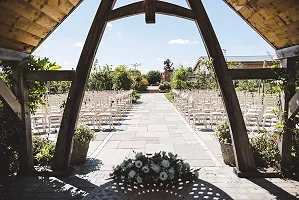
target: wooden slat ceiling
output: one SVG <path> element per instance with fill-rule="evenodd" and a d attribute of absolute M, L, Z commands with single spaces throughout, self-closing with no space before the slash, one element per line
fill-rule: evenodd
<path fill-rule="evenodd" d="M 276 49 L 279 49 L 299 44 L 299 0 L 224 0 L 229 6 L 239 13 L 241 17 L 245 20 L 266 40 Z"/>
<path fill-rule="evenodd" d="M 47 37 L 83 0 L 0 0 L 0 47 L 4 48 L 18 51 L 23 52 L 30 53 L 36 49 Z"/>

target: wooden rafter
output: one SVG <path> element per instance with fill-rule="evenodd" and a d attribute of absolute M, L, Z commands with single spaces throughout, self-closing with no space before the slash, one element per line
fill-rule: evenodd
<path fill-rule="evenodd" d="M 7 60 L 16 61 L 20 61 L 29 56 L 29 54 L 27 53 L 20 52 L 16 51 L 3 48 L 0 47 L 0 60 Z"/>
<path fill-rule="evenodd" d="M 299 57 L 299 45 L 294 45 L 296 46 L 293 46 L 281 49 L 276 50 L 276 54 L 278 59 L 290 58 L 295 57 Z"/>
<path fill-rule="evenodd" d="M 21 114 L 21 106 L 18 100 L 15 96 L 3 81 L 0 77 L 0 96 L 3 101 L 11 108 L 18 117 L 18 118 L 22 119 Z"/>
<path fill-rule="evenodd" d="M 144 5 L 145 15 L 145 19 L 146 23 L 155 23 L 156 16 L 155 18 L 156 12 L 156 0 L 144 0 Z"/>
<path fill-rule="evenodd" d="M 25 80 L 28 81 L 43 81 L 41 82 L 48 81 L 72 81 L 75 76 L 75 71 L 73 70 L 62 70 L 56 71 L 46 70 L 43 70 L 39 71 L 31 71 L 26 74 L 25 75 Z"/>
<path fill-rule="evenodd" d="M 87 37 L 83 48 L 81 54 L 77 67 L 76 71 L 76 75 L 72 83 L 66 104 L 59 132 L 54 156 L 52 166 L 52 170 L 67 170 L 69 166 L 73 140 L 72 140 L 76 125 L 79 112 L 82 102 L 84 94 L 85 86 L 90 73 L 96 52 L 99 44 L 102 38 L 107 22 L 108 17 L 116 1 L 117 0 L 102 0 L 99 7 Z"/>
<path fill-rule="evenodd" d="M 216 76 L 218 80 L 219 86 L 222 93 L 223 100 L 225 105 L 228 117 L 230 123 L 231 135 L 233 141 L 234 151 L 236 163 L 237 168 L 242 172 L 247 172 L 256 170 L 255 162 L 249 141 L 245 124 L 242 114 L 240 106 L 229 71 L 221 48 L 208 16 L 202 3 L 200 0 L 187 0 L 187 2 L 194 13 L 195 19 L 205 45 L 208 54 L 210 58 L 213 58 L 213 65 Z"/>
<path fill-rule="evenodd" d="M 286 70 L 282 68 L 259 68 L 255 69 L 229 69 L 229 72 L 232 78 L 232 80 L 236 80 L 253 79 L 278 79 Z"/>

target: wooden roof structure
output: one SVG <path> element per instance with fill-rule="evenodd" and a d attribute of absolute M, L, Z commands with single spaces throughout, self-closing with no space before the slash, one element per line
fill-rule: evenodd
<path fill-rule="evenodd" d="M 292 46 L 299 44 L 299 4 L 298 0 L 223 0 L 234 10 L 254 29 L 273 47 L 276 49 L 280 49 Z"/>
<path fill-rule="evenodd" d="M 62 23 L 83 0 L 2 0 L 0 3 L 0 48 L 3 48 L 20 52 L 31 53 Z"/>

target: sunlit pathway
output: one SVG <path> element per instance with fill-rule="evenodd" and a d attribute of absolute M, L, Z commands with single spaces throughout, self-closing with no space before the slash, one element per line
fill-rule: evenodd
<path fill-rule="evenodd" d="M 299 198 L 299 183 L 292 180 L 285 180 L 276 178 L 258 179 L 240 179 L 233 172 L 232 168 L 222 164 L 221 152 L 218 143 L 215 139 L 212 132 L 203 132 L 193 131 L 163 94 L 143 94 L 138 104 L 134 105 L 128 115 L 120 126 L 116 126 L 114 131 L 104 131 L 96 133 L 96 138 L 90 145 L 88 156 L 88 160 L 84 166 L 76 167 L 73 173 L 70 177 L 17 177 L 12 180 L 12 189 L 8 192 L 13 200 L 37 199 L 82 199 L 84 196 L 87 200 L 92 199 L 122 199 L 114 190 L 108 191 L 102 189 L 103 184 L 109 184 L 109 174 L 112 170 L 112 167 L 122 162 L 123 158 L 134 156 L 134 152 L 152 153 L 164 150 L 176 153 L 182 158 L 189 162 L 192 167 L 201 167 L 199 178 L 201 183 L 194 191 L 202 199 L 246 199 L 255 200 L 282 199 L 286 200 Z M 222 196 L 225 192 L 230 198 Z"/>
<path fill-rule="evenodd" d="M 100 159 L 105 167 L 116 165 L 122 162 L 122 160 L 126 157 L 134 156 L 134 152 L 152 153 L 162 151 L 177 153 L 182 158 L 189 162 L 191 166 L 198 167 L 206 166 L 207 167 L 219 166 L 221 165 L 205 144 L 196 134 L 184 121 L 172 105 L 165 97 L 163 94 L 142 94 L 139 104 L 135 105 L 133 109 L 125 119 L 121 126 L 117 126 L 115 131 L 110 133 L 104 132 L 97 133 L 96 140 L 90 145 L 89 156 L 92 158 Z"/>

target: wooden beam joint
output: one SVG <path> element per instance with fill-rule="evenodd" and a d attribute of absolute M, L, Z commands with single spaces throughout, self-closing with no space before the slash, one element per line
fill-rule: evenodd
<path fill-rule="evenodd" d="M 75 75 L 75 71 L 73 70 L 61 70 L 57 71 L 51 70 L 42 70 L 38 71 L 30 71 L 25 74 L 25 80 L 28 81 L 43 81 L 41 82 L 48 81 L 71 81 L 74 79 Z"/>
<path fill-rule="evenodd" d="M 237 80 L 256 79 L 277 79 L 283 74 L 286 72 L 286 69 L 280 68 L 259 68 L 255 69 L 229 69 L 229 72 L 232 78 L 232 80 Z"/>
<path fill-rule="evenodd" d="M 156 6 L 156 0 L 144 0 L 144 5 L 145 15 L 145 19 L 146 23 L 155 23 Z"/>

